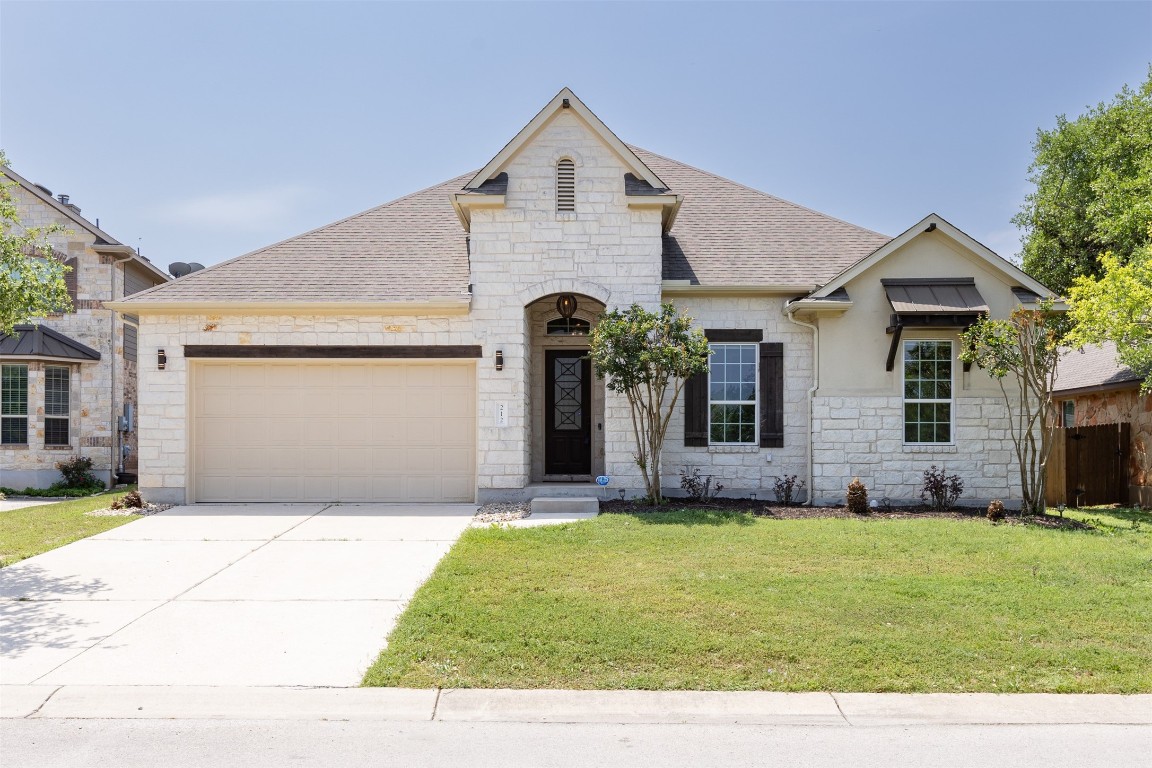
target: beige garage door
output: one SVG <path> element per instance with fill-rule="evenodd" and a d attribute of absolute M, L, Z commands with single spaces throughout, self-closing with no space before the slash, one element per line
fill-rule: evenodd
<path fill-rule="evenodd" d="M 195 501 L 434 501 L 471 502 L 475 494 L 475 368 L 473 362 L 326 362 L 262 362 L 201 361 L 192 366 L 193 390 L 192 483 Z"/>

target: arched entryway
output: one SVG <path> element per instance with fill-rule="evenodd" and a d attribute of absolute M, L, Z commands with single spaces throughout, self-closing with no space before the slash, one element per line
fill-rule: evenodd
<path fill-rule="evenodd" d="M 536 482 L 587 482 L 604 471 L 604 442 L 603 438 L 604 382 L 597 381 L 587 356 L 589 335 L 605 306 L 587 295 L 566 293 L 545 296 L 527 305 L 525 309 L 530 338 L 529 351 L 529 396 L 531 433 L 531 481 Z"/>

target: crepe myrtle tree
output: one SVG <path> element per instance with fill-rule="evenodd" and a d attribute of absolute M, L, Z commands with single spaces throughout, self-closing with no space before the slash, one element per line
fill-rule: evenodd
<path fill-rule="evenodd" d="M 1065 312 L 1056 309 L 1051 299 L 1044 299 L 1036 309 L 1016 308 L 1007 320 L 994 320 L 985 316 L 961 335 L 962 342 L 961 361 L 978 365 L 999 383 L 1009 414 L 1009 432 L 1015 448 L 1023 497 L 1022 514 L 1042 514 L 1045 509 L 1046 467 L 1052 448 L 1057 423 L 1054 417 L 1052 393 L 1058 361 L 1063 351 L 1060 347 L 1068 332 L 1069 322 Z M 1016 386 L 1007 388 L 1004 381 L 1010 375 Z"/>
<path fill-rule="evenodd" d="M 661 451 L 672 414 L 687 378 L 708 371 L 709 346 L 703 332 L 692 327 L 692 318 L 677 312 L 672 303 L 664 303 L 658 312 L 649 311 L 638 305 L 602 313 L 590 338 L 590 356 L 597 378 L 606 379 L 606 388 L 623 394 L 628 398 L 636 447 L 635 460 L 643 475 L 648 501 L 654 505 L 662 502 L 661 485 Z"/>
<path fill-rule="evenodd" d="M 10 189 L 17 185 L 5 177 L 2 169 L 7 167 L 7 158 L 0 150 L 0 334 L 12 334 L 15 325 L 72 308 L 64 276 L 70 268 L 64 265 L 47 240 L 48 235 L 67 231 L 56 223 L 46 227 L 24 227 L 20 220 L 15 197 Z"/>

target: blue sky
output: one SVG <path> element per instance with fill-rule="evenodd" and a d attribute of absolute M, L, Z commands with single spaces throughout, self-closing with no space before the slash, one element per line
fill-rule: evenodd
<path fill-rule="evenodd" d="M 1152 2 L 665 3 L 21 2 L 0 2 L 0 144 L 19 173 L 67 195 L 108 232 L 163 266 L 174 260 L 215 263 L 481 167 L 564 85 L 571 87 L 623 140 L 886 234 L 896 235 L 933 210 L 1007 257 L 1017 251 L 1019 235 L 1010 221 L 1029 188 L 1027 172 L 1035 132 L 1144 80 L 1152 57 Z"/>

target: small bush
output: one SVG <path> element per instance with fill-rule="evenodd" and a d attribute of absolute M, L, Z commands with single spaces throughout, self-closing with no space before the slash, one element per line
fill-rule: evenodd
<path fill-rule="evenodd" d="M 680 471 L 680 485 L 692 502 L 707 502 L 714 498 L 725 487 L 721 484 L 712 485 L 712 475 L 701 476 L 698 468 L 686 464 Z"/>
<path fill-rule="evenodd" d="M 1006 515 L 1004 503 L 1000 500 L 996 499 L 991 502 L 988 507 L 986 513 L 987 517 L 990 521 L 997 522 L 1004 520 Z"/>
<path fill-rule="evenodd" d="M 857 514 L 867 514 L 869 510 L 866 486 L 856 476 L 847 487 L 847 506 L 850 512 Z"/>
<path fill-rule="evenodd" d="M 802 480 L 797 481 L 797 475 L 792 475 L 782 477 L 776 476 L 773 488 L 776 500 L 781 503 L 786 507 L 792 506 L 795 502 L 796 495 L 804 490 L 806 486 L 806 482 Z"/>
<path fill-rule="evenodd" d="M 111 504 L 111 508 L 119 510 L 124 509 L 141 509 L 146 505 L 138 491 L 130 491 L 122 497 L 116 500 Z"/>
<path fill-rule="evenodd" d="M 958 475 L 945 475 L 945 471 L 932 465 L 930 469 L 923 472 L 923 484 L 920 498 L 931 506 L 934 510 L 943 511 L 952 507 L 962 494 L 964 485 Z"/>
<path fill-rule="evenodd" d="M 97 493 L 103 490 L 103 486 L 99 484 L 95 486 L 77 488 L 69 487 L 61 482 L 46 488 L 36 488 L 30 487 L 20 490 L 0 486 L 0 494 L 11 496 L 48 497 L 86 497 Z"/>
<path fill-rule="evenodd" d="M 74 456 L 56 463 L 55 468 L 60 471 L 64 479 L 62 487 L 69 488 L 103 488 L 103 484 L 91 472 L 93 461 L 90 457 Z"/>

